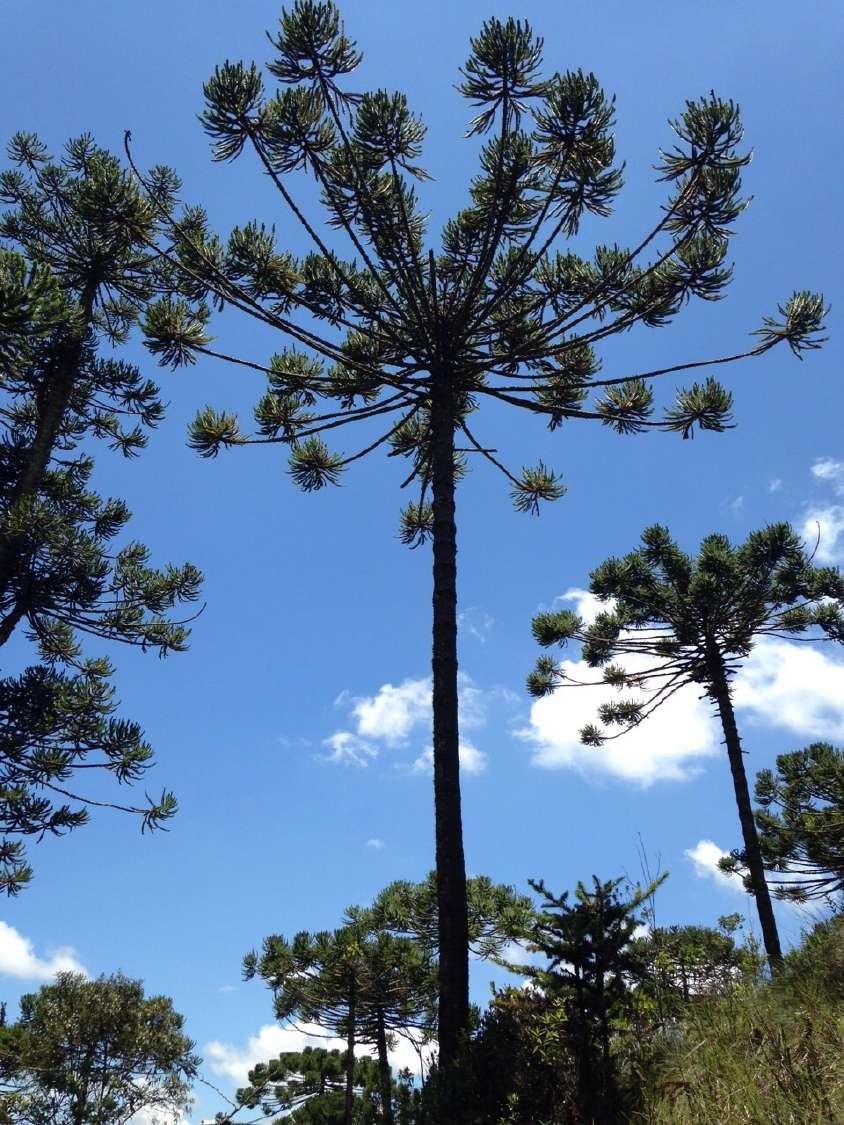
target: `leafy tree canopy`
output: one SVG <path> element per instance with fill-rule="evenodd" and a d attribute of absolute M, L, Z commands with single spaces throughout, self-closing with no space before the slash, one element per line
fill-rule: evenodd
<path fill-rule="evenodd" d="M 0 1029 L 0 1121 L 18 1125 L 126 1125 L 140 1111 L 176 1112 L 190 1104 L 190 1085 L 200 1063 L 183 1031 L 183 1020 L 167 997 L 146 997 L 141 983 L 118 974 L 87 981 L 81 974 L 60 973 L 55 982 L 21 998 L 19 1022 Z"/>

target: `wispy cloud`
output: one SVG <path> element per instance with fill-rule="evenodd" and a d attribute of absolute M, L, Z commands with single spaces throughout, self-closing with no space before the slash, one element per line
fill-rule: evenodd
<path fill-rule="evenodd" d="M 385 848 L 385 841 L 379 837 L 370 837 L 366 842 L 366 846 L 371 849 L 379 852 Z"/>
<path fill-rule="evenodd" d="M 458 634 L 471 636 L 474 640 L 481 644 L 485 644 L 494 626 L 494 618 L 484 610 L 474 606 L 470 606 L 458 615 Z"/>
<path fill-rule="evenodd" d="M 838 495 L 844 495 L 844 461 L 828 457 L 816 459 L 811 468 L 812 475 L 817 479 L 831 485 Z"/>

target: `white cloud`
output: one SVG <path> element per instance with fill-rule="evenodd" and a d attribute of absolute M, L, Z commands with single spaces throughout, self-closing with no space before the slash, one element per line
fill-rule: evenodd
<path fill-rule="evenodd" d="M 352 732 L 342 730 L 336 732 L 322 742 L 330 749 L 330 753 L 324 756 L 327 761 L 366 768 L 372 758 L 377 756 L 378 750 Z"/>
<path fill-rule="evenodd" d="M 487 755 L 472 744 L 461 740 L 459 747 L 459 757 L 461 770 L 467 773 L 476 774 L 484 772 L 487 767 Z M 411 771 L 430 774 L 433 770 L 433 748 L 429 746 L 412 762 Z"/>
<path fill-rule="evenodd" d="M 20 979 L 46 981 L 52 979 L 58 972 L 75 972 L 88 976 L 88 972 L 78 959 L 74 950 L 68 946 L 60 946 L 48 951 L 46 959 L 36 956 L 32 942 L 7 923 L 0 921 L 0 974 L 5 974 Z"/>
<path fill-rule="evenodd" d="M 370 837 L 366 842 L 366 846 L 371 849 L 378 851 L 383 850 L 385 846 L 383 839 L 376 837 Z"/>
<path fill-rule="evenodd" d="M 313 1023 L 282 1027 L 277 1024 L 265 1024 L 241 1046 L 215 1040 L 206 1043 L 203 1050 L 204 1055 L 214 1073 L 229 1080 L 236 1087 L 244 1087 L 248 1082 L 248 1073 L 258 1062 L 266 1062 L 284 1052 L 299 1052 L 306 1046 L 345 1051 L 345 1039 L 329 1036 L 321 1025 Z M 421 1043 L 421 1036 L 412 1029 L 397 1037 L 395 1049 L 389 1052 L 390 1065 L 397 1069 L 406 1067 L 418 1074 L 420 1070 L 419 1057 L 414 1042 Z M 376 1052 L 374 1047 L 358 1045 L 355 1054 L 375 1056 Z M 428 1048 L 423 1048 L 423 1053 L 428 1054 Z"/>
<path fill-rule="evenodd" d="M 692 848 L 685 850 L 684 854 L 693 863 L 696 875 L 701 878 L 713 880 L 717 885 L 737 891 L 741 893 L 746 893 L 741 875 L 722 871 L 718 865 L 720 860 L 727 857 L 730 853 L 722 849 L 713 841 L 706 839 L 702 839 Z"/>
<path fill-rule="evenodd" d="M 744 499 L 743 495 L 739 495 L 728 502 L 727 506 L 730 511 L 736 518 L 743 514 L 744 506 Z"/>
<path fill-rule="evenodd" d="M 405 747 L 416 737 L 431 738 L 432 716 L 432 699 L 431 678 L 427 678 L 407 679 L 396 685 L 389 683 L 382 685 L 372 696 L 354 697 L 343 691 L 336 701 L 336 705 L 349 707 L 349 718 L 354 729 L 338 730 L 323 742 L 330 751 L 325 757 L 328 761 L 366 767 L 379 753 L 379 746 L 395 749 Z M 483 726 L 486 721 L 487 694 L 475 686 L 468 677 L 462 674 L 459 678 L 460 727 L 465 731 Z M 486 767 L 486 756 L 472 744 L 465 742 L 460 747 L 461 762 L 467 773 L 480 773 Z M 431 750 L 423 750 L 411 764 L 412 773 L 430 769 Z M 498 694 L 496 689 L 490 695 Z"/>
<path fill-rule="evenodd" d="M 844 495 L 844 461 L 828 458 L 817 459 L 811 467 L 812 474 L 817 479 L 831 484 L 837 494 Z"/>
<path fill-rule="evenodd" d="M 155 1108 L 142 1110 L 132 1116 L 126 1125 L 190 1125 L 189 1119 L 183 1113 L 176 1109 Z"/>
<path fill-rule="evenodd" d="M 595 595 L 589 591 L 578 587 L 572 587 L 554 599 L 554 606 L 566 602 L 574 602 L 574 612 L 581 617 L 586 625 L 591 625 L 600 612 L 612 612 L 613 601 L 603 602 Z"/>
<path fill-rule="evenodd" d="M 601 772 L 646 786 L 658 780 L 683 780 L 699 772 L 697 759 L 718 753 L 714 719 L 698 688 L 690 685 L 678 691 L 640 725 L 598 749 L 586 747 L 580 743 L 579 732 L 583 726 L 596 721 L 599 705 L 623 698 L 615 688 L 600 684 L 594 687 L 559 688 L 554 694 L 535 701 L 530 710 L 529 726 L 517 733 L 534 745 L 533 764 L 546 769 L 574 768 L 586 772 Z M 593 683 L 600 674 L 581 661 L 563 661 L 559 667 L 566 676 L 576 681 Z M 641 656 L 628 658 L 624 664 L 631 673 L 649 666 L 651 660 Z"/>
<path fill-rule="evenodd" d="M 783 483 L 780 478 L 775 478 L 769 481 L 768 490 L 771 493 L 775 493 L 781 490 Z"/>
<path fill-rule="evenodd" d="M 784 728 L 800 736 L 838 741 L 844 739 L 844 661 L 835 659 L 817 647 L 771 638 L 763 638 L 757 642 L 734 683 L 734 701 L 736 709 L 747 713 L 752 721 Z"/>
<path fill-rule="evenodd" d="M 357 724 L 357 732 L 360 736 L 381 740 L 392 746 L 403 744 L 415 728 L 430 724 L 431 698 L 430 679 L 407 679 L 397 686 L 388 683 L 383 685 L 374 696 L 355 699 L 352 712 Z"/>
<path fill-rule="evenodd" d="M 844 506 L 832 504 L 811 507 L 807 510 L 801 534 L 810 552 L 814 552 L 815 561 L 822 564 L 834 564 L 844 560 Z"/>

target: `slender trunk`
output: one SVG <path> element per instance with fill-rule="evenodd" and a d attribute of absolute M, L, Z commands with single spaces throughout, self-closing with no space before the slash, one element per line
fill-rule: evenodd
<path fill-rule="evenodd" d="M 383 1012 L 379 1009 L 377 1013 L 377 1043 L 379 1078 L 382 1107 L 382 1118 L 389 1125 L 393 1125 L 394 1120 L 392 1102 L 392 1084 L 390 1067 L 388 1057 L 385 1025 Z"/>
<path fill-rule="evenodd" d="M 92 316 L 97 287 L 95 282 L 89 281 L 79 299 L 80 323 L 64 342 L 56 359 L 55 369 L 44 388 L 43 400 L 39 405 L 37 426 L 31 445 L 27 451 L 20 475 L 4 501 L 5 514 L 13 508 L 33 498 L 41 487 L 78 375 L 85 343 L 85 338 Z M 7 598 L 17 567 L 17 536 L 8 534 L 4 529 L 0 529 L 0 599 Z M 0 646 L 7 641 L 20 615 L 19 608 L 16 604 L 6 618 L 6 628 L 0 637 Z"/>
<path fill-rule="evenodd" d="M 444 1077 L 455 1065 L 468 1024 L 468 924 L 460 790 L 457 667 L 456 551 L 453 406 L 450 386 L 443 375 L 434 381 L 431 410 L 431 467 L 433 502 L 433 635 L 432 639 L 434 788 L 439 945 L 439 1061 Z"/>
<path fill-rule="evenodd" d="M 344 1111 L 344 1125 L 352 1125 L 354 1105 L 354 1080 L 355 1058 L 354 1052 L 355 1046 L 356 996 L 356 985 L 353 979 L 350 986 L 347 1039 L 346 1074 Z"/>
<path fill-rule="evenodd" d="M 777 927 L 765 874 L 744 764 L 742 751 L 724 662 L 715 641 L 707 640 L 707 664 L 712 696 L 719 711 L 733 782 L 743 839 L 745 858 L 756 903 L 765 948 L 772 970 L 776 970 L 783 959 Z"/>

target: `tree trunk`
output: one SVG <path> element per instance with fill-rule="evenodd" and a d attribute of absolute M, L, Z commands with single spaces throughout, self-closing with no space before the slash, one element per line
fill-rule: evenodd
<path fill-rule="evenodd" d="M 439 1065 L 444 1077 L 455 1063 L 468 1025 L 469 1005 L 468 982 L 468 922 L 460 795 L 457 666 L 456 551 L 453 406 L 450 386 L 445 375 L 434 380 L 431 410 L 431 468 L 433 503 L 433 635 L 432 640 L 434 789 L 439 945 Z"/>
<path fill-rule="evenodd" d="M 355 1058 L 354 1054 L 355 1042 L 356 996 L 356 987 L 353 980 L 350 986 L 348 1020 L 345 1093 L 344 1112 L 344 1125 L 352 1125 L 354 1105 L 354 1080 Z"/>
<path fill-rule="evenodd" d="M 385 1025 L 383 1012 L 379 1010 L 377 1014 L 377 1043 L 379 1078 L 382 1108 L 382 1116 L 387 1125 L 393 1125 L 394 1120 L 392 1102 L 392 1086 L 390 1066 L 388 1058 Z"/>
<path fill-rule="evenodd" d="M 774 972 L 783 960 L 777 927 L 765 874 L 744 764 L 742 751 L 724 662 L 716 643 L 707 639 L 707 666 L 712 697 L 717 705 L 722 726 L 733 782 L 743 839 L 745 858 L 756 903 L 765 949 L 771 967 Z"/>
<path fill-rule="evenodd" d="M 65 341 L 58 356 L 54 373 L 44 388 L 43 400 L 39 407 L 36 430 L 19 477 L 5 500 L 5 513 L 18 504 L 34 497 L 40 488 L 78 376 L 87 332 L 91 321 L 97 286 L 93 280 L 86 285 L 79 299 L 80 324 Z M 16 537 L 0 529 L 0 601 L 7 597 L 17 566 Z M 0 638 L 0 646 L 7 641 L 21 613 L 15 605 L 5 619 L 6 628 Z"/>

